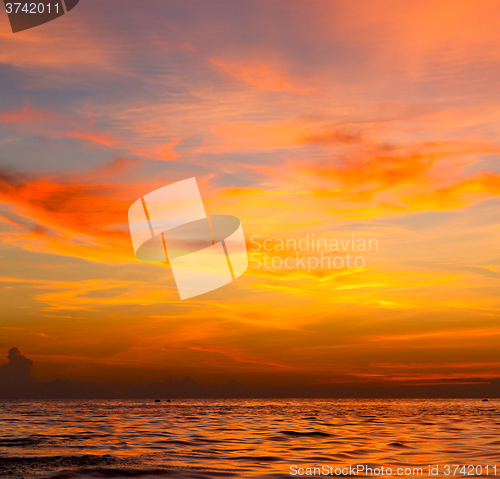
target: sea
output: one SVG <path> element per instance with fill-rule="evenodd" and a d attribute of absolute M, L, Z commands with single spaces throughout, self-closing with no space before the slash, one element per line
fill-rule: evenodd
<path fill-rule="evenodd" d="M 149 400 L 17 400 L 0 401 L 0 478 L 52 478 L 56 479 L 91 478 L 226 478 L 355 477 L 500 477 L 500 400 L 460 399 L 304 399 L 176 400 L 156 402 Z"/>

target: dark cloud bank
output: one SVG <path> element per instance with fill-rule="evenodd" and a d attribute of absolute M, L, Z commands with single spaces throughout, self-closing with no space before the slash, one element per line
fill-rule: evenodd
<path fill-rule="evenodd" d="M 8 353 L 8 363 L 0 367 L 0 399 L 49 399 L 84 398 L 94 399 L 117 398 L 236 398 L 360 398 L 408 397 L 423 398 L 477 398 L 500 397 L 500 378 L 491 380 L 488 384 L 484 384 L 484 380 L 477 380 L 477 384 L 469 380 L 470 384 L 445 384 L 423 385 L 346 387 L 332 386 L 288 387 L 248 387 L 233 380 L 222 386 L 203 385 L 189 378 L 178 380 L 167 379 L 162 382 L 153 382 L 141 385 L 130 385 L 87 383 L 68 380 L 58 380 L 47 382 L 37 382 L 31 375 L 33 361 L 29 359 L 17 348 L 12 348 Z"/>

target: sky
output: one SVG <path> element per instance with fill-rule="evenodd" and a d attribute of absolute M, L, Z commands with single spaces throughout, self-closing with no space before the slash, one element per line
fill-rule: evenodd
<path fill-rule="evenodd" d="M 500 91 L 497 86 L 500 70 L 499 2 L 493 1 L 395 1 L 345 2 L 333 0 L 238 0 L 182 1 L 82 0 L 72 12 L 44 25 L 13 35 L 6 14 L 0 14 L 0 365 L 7 363 L 10 348 L 19 348 L 33 363 L 32 374 L 37 381 L 61 379 L 132 384 L 188 376 L 203 384 L 220 384 L 233 379 L 250 386 L 382 386 L 486 383 L 500 376 L 499 344 L 500 214 Z M 230 214 L 241 219 L 251 262 L 245 274 L 225 287 L 181 302 L 169 264 L 141 262 L 135 257 L 128 228 L 128 209 L 138 198 L 162 186 L 195 176 L 208 214 Z M 319 251 L 279 251 L 279 240 L 374 240 L 377 247 L 361 253 L 363 268 L 259 267 L 266 238 L 270 257 L 317 256 Z"/>

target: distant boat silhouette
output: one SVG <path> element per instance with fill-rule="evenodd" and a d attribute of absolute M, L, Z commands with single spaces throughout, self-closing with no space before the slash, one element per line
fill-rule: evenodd
<path fill-rule="evenodd" d="M 482 399 L 483 403 L 484 402 L 490 401 L 487 399 Z"/>
<path fill-rule="evenodd" d="M 157 403 L 160 403 L 162 401 L 159 399 L 155 399 L 156 404 Z"/>

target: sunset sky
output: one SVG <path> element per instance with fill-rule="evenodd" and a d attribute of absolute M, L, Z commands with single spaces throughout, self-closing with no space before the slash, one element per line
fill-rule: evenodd
<path fill-rule="evenodd" d="M 13 35 L 5 12 L 0 14 L 0 365 L 6 363 L 8 349 L 18 347 L 34 362 L 33 375 L 37 380 L 70 379 L 85 381 L 136 383 L 188 376 L 210 385 L 234 379 L 249 385 L 353 385 L 472 383 L 500 377 L 500 161 L 500 3 L 460 1 L 212 0 L 82 0 L 73 11 L 45 25 Z M 253 234 L 261 239 L 354 238 L 378 239 L 378 250 L 363 253 L 367 265 L 361 269 L 318 270 L 249 268 L 239 280 L 210 293 L 181 302 L 170 267 L 136 260 L 129 235 L 127 214 L 130 204 L 156 188 L 195 176 L 208 214 L 227 214 L 239 217 L 250 249 Z"/>

